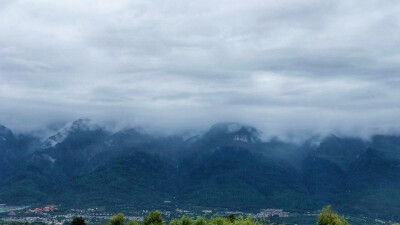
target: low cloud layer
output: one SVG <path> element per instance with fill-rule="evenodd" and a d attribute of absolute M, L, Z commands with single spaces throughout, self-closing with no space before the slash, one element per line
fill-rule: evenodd
<path fill-rule="evenodd" d="M 104 122 L 115 121 L 119 124 L 141 125 L 167 132 L 179 132 L 193 129 L 202 130 L 216 122 L 235 121 L 253 125 L 269 135 L 308 134 L 336 132 L 348 135 L 367 136 L 372 133 L 396 132 L 400 127 L 400 63 L 400 4 L 395 1 L 329 1 L 297 1 L 293 0 L 273 1 L 116 1 L 112 0 L 98 1 L 2 0 L 0 4 L 0 122 L 16 130 L 32 130 L 51 123 L 85 117 Z"/>

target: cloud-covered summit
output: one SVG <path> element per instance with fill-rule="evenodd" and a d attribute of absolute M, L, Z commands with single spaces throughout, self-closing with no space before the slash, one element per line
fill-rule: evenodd
<path fill-rule="evenodd" d="M 400 4 L 394 1 L 298 1 L 291 0 L 275 1 L 167 1 L 87 1 L 7 1 L 0 1 L 0 123 L 18 130 L 34 129 L 44 124 L 84 117 L 105 121 L 115 121 L 153 127 L 162 130 L 174 131 L 190 129 L 204 129 L 216 122 L 237 121 L 258 127 L 272 135 L 329 132 L 333 131 L 364 136 L 376 132 L 391 132 L 399 128 L 400 70 L 399 62 L 400 38 Z"/>

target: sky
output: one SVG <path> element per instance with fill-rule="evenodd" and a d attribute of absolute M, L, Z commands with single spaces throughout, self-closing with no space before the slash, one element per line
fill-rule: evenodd
<path fill-rule="evenodd" d="M 378 0 L 326 0 L 322 1 L 274 0 L 251 1 L 235 0 L 212 1 L 206 0 L 179 1 L 71 0 L 0 0 L 0 123 L 19 131 L 27 131 L 63 121 L 88 118 L 107 124 L 141 126 L 165 132 L 179 132 L 205 129 L 215 123 L 233 121 L 255 126 L 268 136 L 291 136 L 324 133 L 335 133 L 365 137 L 375 133 L 396 133 L 400 128 L 400 3 L 396 1 Z"/>

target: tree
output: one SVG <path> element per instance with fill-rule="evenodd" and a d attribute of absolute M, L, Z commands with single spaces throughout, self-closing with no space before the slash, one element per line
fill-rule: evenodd
<path fill-rule="evenodd" d="M 108 225 L 124 225 L 125 220 L 124 215 L 125 214 L 120 213 L 116 215 L 115 215 L 111 218 L 110 219 Z"/>
<path fill-rule="evenodd" d="M 194 225 L 206 225 L 206 222 L 204 217 L 198 217 L 194 223 Z"/>
<path fill-rule="evenodd" d="M 170 225 L 181 225 L 180 221 L 176 219 L 172 219 L 169 224 Z"/>
<path fill-rule="evenodd" d="M 128 224 L 129 225 L 139 225 L 139 223 L 135 220 L 130 220 Z"/>
<path fill-rule="evenodd" d="M 181 225 L 192 225 L 193 222 L 191 218 L 186 216 L 183 216 L 181 219 Z"/>
<path fill-rule="evenodd" d="M 318 219 L 317 225 L 349 225 L 349 223 L 342 217 L 341 217 L 337 214 L 331 210 L 331 206 L 329 205 L 325 207 L 324 207 Z"/>
<path fill-rule="evenodd" d="M 142 225 L 164 225 L 162 217 L 160 212 L 156 211 L 154 211 L 152 212 L 144 218 Z"/>
<path fill-rule="evenodd" d="M 228 217 L 228 220 L 232 223 L 236 220 L 236 216 L 234 214 L 230 214 Z"/>
<path fill-rule="evenodd" d="M 86 222 L 84 218 L 82 217 L 74 217 L 71 223 L 69 224 L 72 225 L 86 225 Z"/>
<path fill-rule="evenodd" d="M 207 221 L 207 224 L 210 225 L 224 225 L 226 220 L 225 218 L 217 217 L 216 218 L 212 218 Z"/>

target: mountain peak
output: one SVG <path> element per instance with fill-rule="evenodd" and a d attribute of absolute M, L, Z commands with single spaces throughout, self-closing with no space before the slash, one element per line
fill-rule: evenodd
<path fill-rule="evenodd" d="M 223 142 L 227 141 L 229 142 L 233 141 L 234 142 L 245 142 L 254 143 L 259 141 L 259 136 L 260 134 L 256 128 L 247 125 L 243 125 L 239 123 L 219 123 L 214 125 L 203 135 L 203 139 L 209 140 L 213 140 L 219 142 L 223 139 Z"/>
<path fill-rule="evenodd" d="M 128 127 L 130 128 L 125 128 L 115 133 L 110 137 L 109 144 L 130 144 L 144 142 L 149 141 L 153 139 L 151 135 L 147 134 L 144 130 L 144 129 L 138 127 L 136 128 Z"/>
<path fill-rule="evenodd" d="M 72 130 L 92 130 L 94 128 L 98 128 L 98 126 L 93 123 L 90 119 L 79 119 L 71 123 L 69 126 L 69 128 Z M 68 127 L 68 124 L 67 125 Z"/>
<path fill-rule="evenodd" d="M 14 135 L 12 131 L 6 127 L 2 125 L 0 125 L 0 140 L 4 140 L 2 141 L 14 139 Z"/>
<path fill-rule="evenodd" d="M 246 125 L 244 125 L 239 123 L 231 122 L 228 122 L 224 123 L 218 123 L 213 125 L 210 129 L 210 131 L 213 130 L 219 130 L 223 131 L 227 133 L 231 133 L 242 132 L 246 131 L 250 133 L 254 133 L 257 134 L 259 133 L 257 129 L 253 127 Z"/>
<path fill-rule="evenodd" d="M 68 123 L 55 134 L 51 136 L 44 141 L 43 147 L 46 148 L 53 147 L 59 143 L 63 141 L 72 133 L 79 131 L 87 131 L 96 130 L 100 128 L 98 125 L 94 124 L 91 120 L 87 119 L 79 119 L 72 122 Z"/>

